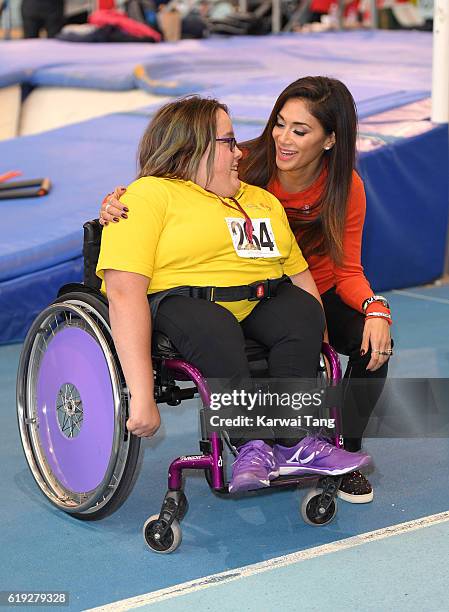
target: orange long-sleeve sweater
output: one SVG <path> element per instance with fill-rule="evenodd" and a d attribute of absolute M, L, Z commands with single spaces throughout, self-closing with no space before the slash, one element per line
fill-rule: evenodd
<path fill-rule="evenodd" d="M 335 285 L 337 293 L 343 301 L 351 307 L 361 312 L 363 302 L 374 294 L 365 276 L 361 262 L 361 253 L 362 235 L 366 209 L 366 200 L 363 182 L 354 170 L 348 202 L 343 242 L 343 262 L 341 266 L 336 266 L 328 255 L 322 256 L 315 255 L 308 258 L 309 267 L 321 295 Z M 276 178 L 266 188 L 279 199 L 288 213 L 288 209 L 300 209 L 305 213 L 318 199 L 323 189 L 326 171 L 324 168 L 320 175 L 313 184 L 303 191 L 295 193 L 289 193 L 284 190 Z M 301 247 L 301 235 L 299 235 L 299 244 Z"/>

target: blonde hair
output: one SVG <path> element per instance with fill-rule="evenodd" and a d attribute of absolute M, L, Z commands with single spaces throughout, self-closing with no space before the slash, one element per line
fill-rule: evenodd
<path fill-rule="evenodd" d="M 211 179 L 215 148 L 217 112 L 220 109 L 228 113 L 228 107 L 214 99 L 202 98 L 198 96 L 188 96 L 162 106 L 157 112 L 148 126 L 140 142 L 138 153 L 139 172 L 138 177 L 151 176 L 194 180 L 198 171 L 199 164 L 209 145 L 210 149 L 207 161 L 207 181 Z"/>

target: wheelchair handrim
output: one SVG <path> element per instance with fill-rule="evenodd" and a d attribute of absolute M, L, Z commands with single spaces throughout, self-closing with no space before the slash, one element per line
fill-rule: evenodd
<path fill-rule="evenodd" d="M 39 487 L 51 502 L 66 512 L 86 514 L 96 512 L 107 503 L 112 496 L 125 468 L 129 445 L 129 436 L 125 436 L 124 416 L 126 412 L 127 393 L 122 384 L 120 374 L 117 370 L 109 345 L 100 327 L 94 319 L 87 311 L 94 312 L 90 306 L 82 302 L 73 303 L 67 301 L 51 305 L 40 314 L 33 324 L 26 338 L 19 365 L 17 391 L 18 420 L 22 443 L 29 467 Z M 36 400 L 36 383 L 40 365 L 43 359 L 38 356 L 41 339 L 45 342 L 46 330 L 53 338 L 58 332 L 58 316 L 64 316 L 66 323 L 64 329 L 70 329 L 73 315 L 77 323 L 73 327 L 77 328 L 80 320 L 86 327 L 82 330 L 89 334 L 98 344 L 105 359 L 110 380 L 114 409 L 114 421 L 110 459 L 103 478 L 91 491 L 75 492 L 65 487 L 55 474 L 49 463 L 39 435 L 38 410 Z M 96 316 L 109 332 L 108 325 L 100 316 Z M 53 319 L 56 324 L 56 331 L 52 329 Z"/>

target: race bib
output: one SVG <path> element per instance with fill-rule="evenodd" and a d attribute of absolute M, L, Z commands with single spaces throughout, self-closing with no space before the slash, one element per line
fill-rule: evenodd
<path fill-rule="evenodd" d="M 251 244 L 247 239 L 244 227 L 245 219 L 241 218 L 229 218 L 225 218 L 232 240 L 235 251 L 239 257 L 250 258 L 271 258 L 280 257 L 280 253 L 277 246 L 271 224 L 270 218 L 251 219 L 253 226 L 253 241 Z"/>

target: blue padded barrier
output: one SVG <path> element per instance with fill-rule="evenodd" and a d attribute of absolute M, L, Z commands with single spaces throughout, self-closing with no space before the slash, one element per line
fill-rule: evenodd
<path fill-rule="evenodd" d="M 138 80 L 142 88 L 154 94 L 165 95 L 182 95 L 190 93 L 200 93 L 205 96 L 214 96 L 228 105 L 232 119 L 237 124 L 254 125 L 264 127 L 276 99 L 280 93 L 291 81 L 288 77 L 280 78 L 266 78 L 262 81 L 255 77 L 246 79 L 244 83 L 236 79 L 232 86 L 208 87 L 202 90 L 202 84 L 197 83 L 195 88 L 188 90 L 184 81 L 175 79 L 172 83 L 154 80 L 147 85 L 143 84 L 148 77 L 145 72 Z M 356 101 L 358 118 L 361 119 L 430 97 L 430 90 L 399 90 L 358 85 L 352 86 L 348 85 Z M 154 103 L 142 108 L 126 111 L 130 114 L 151 117 L 159 107 L 160 103 Z M 261 132 L 255 131 L 254 136 Z"/>
<path fill-rule="evenodd" d="M 134 72 L 137 86 L 151 93 L 159 93 L 165 82 L 164 93 L 176 96 L 200 92 L 211 95 L 220 95 L 226 92 L 225 86 L 231 87 L 234 92 L 237 88 L 247 92 L 250 83 L 254 83 L 257 78 L 266 80 L 267 66 L 262 62 L 242 58 L 238 61 L 223 56 L 222 49 L 218 52 L 209 49 L 206 57 L 195 57 L 192 62 L 192 56 L 178 56 L 174 59 L 168 57 L 159 59 L 161 61 L 138 65 Z"/>
<path fill-rule="evenodd" d="M 21 84 L 28 81 L 33 71 L 27 70 L 10 71 L 3 69 L 3 72 L 0 71 L 0 88 L 10 87 L 9 86 Z"/>
<path fill-rule="evenodd" d="M 94 65 L 110 65 L 125 62 L 138 63 L 171 54 L 179 47 L 175 44 L 165 43 L 161 45 L 138 43 L 129 43 L 125 44 L 115 43 L 73 43 L 51 39 L 28 39 L 26 40 L 0 41 L 0 83 L 3 74 L 27 71 L 33 72 L 38 69 L 60 66 L 81 65 L 89 66 Z M 183 51 L 187 53 L 199 49 L 197 41 L 183 41 Z"/>
<path fill-rule="evenodd" d="M 387 92 L 430 90 L 431 80 L 432 35 L 425 32 L 399 32 L 378 31 L 374 32 L 350 32 L 311 34 L 307 35 L 293 34 L 263 37 L 238 37 L 153 45 L 108 43 L 104 44 L 75 43 L 53 40 L 31 40 L 0 42 L 0 86 L 12 78 L 24 80 L 36 70 L 35 83 L 63 86 L 68 80 L 73 86 L 97 88 L 97 75 L 102 87 L 116 88 L 115 79 L 129 87 L 133 78 L 133 66 L 144 65 L 150 81 L 178 81 L 180 85 L 178 92 L 172 89 L 168 92 L 177 95 L 207 87 L 233 86 L 236 81 L 241 81 L 241 90 L 245 90 L 245 78 L 259 77 L 262 85 L 269 78 L 280 78 L 286 84 L 295 78 L 309 74 L 325 74 L 342 79 L 352 88 L 361 82 Z M 221 66 L 219 74 L 214 64 L 218 61 Z M 229 56 L 230 44 L 234 55 Z"/>
<path fill-rule="evenodd" d="M 135 81 L 133 76 L 134 62 L 118 62 L 120 63 L 104 64 L 89 66 L 84 64 L 64 66 L 48 67 L 36 70 L 31 77 L 30 82 L 33 86 L 45 86 L 82 88 L 111 91 L 123 91 L 135 89 Z"/>
<path fill-rule="evenodd" d="M 162 80 L 154 78 L 151 71 L 145 66 L 140 64 L 134 67 L 133 74 L 134 84 L 136 88 L 141 89 L 153 95 L 170 96 L 180 96 L 202 91 L 205 87 L 204 84 L 190 81 L 184 81 L 177 78 L 173 78 Z"/>
<path fill-rule="evenodd" d="M 363 261 L 367 276 L 376 290 L 385 290 L 429 283 L 443 274 L 448 225 L 449 203 L 448 171 L 449 167 L 448 140 L 448 127 L 445 123 L 426 133 L 413 138 L 403 139 L 361 156 L 359 163 L 360 172 L 364 181 L 368 203 L 363 245 Z"/>
<path fill-rule="evenodd" d="M 62 285 L 71 282 L 81 282 L 83 277 L 83 260 L 81 256 L 72 260 L 7 281 L 0 283 L 0 344 L 18 342 L 23 340 L 34 318 L 50 303 L 57 297 L 57 292 Z"/>
<path fill-rule="evenodd" d="M 430 90 L 414 90 L 409 91 L 393 91 L 388 94 L 382 96 L 378 96 L 372 99 L 357 102 L 357 113 L 360 120 L 371 116 L 374 114 L 382 113 L 391 109 L 425 99 L 430 97 L 431 93 Z"/>
<path fill-rule="evenodd" d="M 8 167 L 20 169 L 25 179 L 44 176 L 51 178 L 53 186 L 49 195 L 41 198 L 0 201 L 0 207 L 2 239 L 0 243 L 0 281 L 7 280 L 56 265 L 79 256 L 83 221 L 97 215 L 99 202 L 109 189 L 119 183 L 131 181 L 135 173 L 135 164 L 137 145 L 147 123 L 146 118 L 130 115 L 111 115 L 62 128 L 41 134 L 8 141 L 0 142 L 0 159 L 8 159 Z"/>

